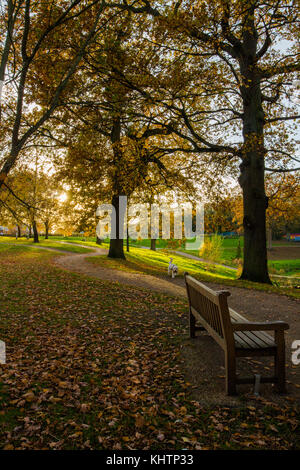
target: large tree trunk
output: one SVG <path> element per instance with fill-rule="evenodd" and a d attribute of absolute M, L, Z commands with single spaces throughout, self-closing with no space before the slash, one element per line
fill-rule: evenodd
<path fill-rule="evenodd" d="M 241 172 L 239 180 L 243 193 L 243 198 L 244 216 L 243 220 L 244 234 L 244 264 L 241 279 L 264 283 L 271 283 L 268 272 L 267 259 L 266 234 L 266 210 L 268 206 L 268 199 L 265 192 L 264 171 L 264 159 L 265 155 L 264 142 L 264 114 L 262 106 L 262 102 L 259 76 L 252 70 L 247 63 L 243 73 L 246 80 L 250 85 L 242 90 L 244 109 L 244 120 L 243 131 L 244 143 L 242 151 L 242 155 L 243 161 L 240 167 Z"/>
<path fill-rule="evenodd" d="M 123 239 L 111 239 L 110 241 L 110 245 L 109 250 L 108 257 L 113 258 L 118 258 L 125 259 L 125 256 L 123 246 Z"/>
<path fill-rule="evenodd" d="M 125 259 L 123 244 L 123 237 L 119 238 L 120 232 L 119 228 L 121 223 L 124 227 L 124 219 L 125 214 L 120 214 L 119 195 L 122 195 L 122 191 L 120 187 L 121 175 L 119 174 L 122 170 L 122 151 L 120 143 L 121 137 L 121 123 L 120 116 L 117 116 L 114 121 L 111 134 L 111 142 L 113 150 L 114 158 L 113 190 L 112 203 L 115 209 L 116 223 L 116 238 L 111 238 L 110 243 L 108 257 L 113 258 L 118 258 Z M 120 221 L 120 215 L 123 220 Z"/>
<path fill-rule="evenodd" d="M 37 221 L 33 220 L 32 225 L 34 236 L 34 243 L 39 243 L 39 237 L 37 229 L 36 222 Z"/>
<path fill-rule="evenodd" d="M 125 259 L 125 257 L 123 245 L 123 238 L 119 238 L 120 217 L 119 196 L 115 194 L 112 198 L 112 204 L 115 208 L 116 222 L 116 238 L 112 238 L 110 239 L 110 243 L 108 257 L 113 258 L 118 258 Z"/>
<path fill-rule="evenodd" d="M 96 234 L 96 244 L 101 245 L 102 243 L 101 237 L 100 239 Z"/>
<path fill-rule="evenodd" d="M 150 248 L 152 251 L 156 251 L 156 239 L 151 239 L 151 244 Z"/>
<path fill-rule="evenodd" d="M 21 236 L 21 229 L 20 225 L 17 225 L 17 233 L 19 239 Z"/>
<path fill-rule="evenodd" d="M 270 283 L 267 264 L 266 231 L 266 218 L 267 198 L 264 191 L 263 179 L 263 171 L 256 169 L 251 166 L 242 170 L 240 180 L 243 192 L 243 196 L 244 216 L 243 220 L 244 234 L 244 259 L 243 270 L 240 278 L 255 282 Z"/>

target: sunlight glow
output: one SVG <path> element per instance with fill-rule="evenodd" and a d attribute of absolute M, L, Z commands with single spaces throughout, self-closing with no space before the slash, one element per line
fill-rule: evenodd
<path fill-rule="evenodd" d="M 66 193 L 61 193 L 58 198 L 59 201 L 63 203 L 64 202 L 66 201 L 68 196 L 67 195 Z"/>

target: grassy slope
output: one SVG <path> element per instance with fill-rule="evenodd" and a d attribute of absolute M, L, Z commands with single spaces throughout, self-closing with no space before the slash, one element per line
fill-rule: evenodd
<path fill-rule="evenodd" d="M 236 281 L 236 275 L 235 271 L 219 266 L 214 266 L 178 256 L 159 250 L 155 252 L 139 248 L 131 247 L 126 261 L 114 260 L 110 260 L 104 257 L 92 258 L 88 261 L 112 268 L 130 272 L 142 272 L 155 275 L 166 274 L 170 256 L 174 257 L 174 261 L 179 267 L 181 277 L 186 270 L 200 279 L 213 282 L 221 282 L 228 285 L 236 285 L 242 287 L 252 288 L 284 294 L 299 298 L 300 293 L 294 289 L 291 289 L 291 281 L 286 281 L 282 279 L 274 279 L 275 286 L 270 287 L 262 284 Z M 51 237 L 50 240 L 42 241 L 40 245 L 56 247 L 68 251 L 82 253 L 85 249 L 76 245 L 84 245 L 91 248 L 98 246 L 92 237 L 84 239 L 76 237 Z M 299 265 L 298 260 L 283 260 L 272 262 L 277 265 L 275 273 L 287 275 L 299 275 Z M 233 253 L 236 248 L 237 239 L 224 239 L 224 252 Z M 147 240 L 141 240 L 137 246 L 147 246 Z M 71 242 L 74 245 L 60 244 L 61 240 Z M 165 246 L 165 241 L 161 239 L 157 245 Z M 9 240 L 13 243 L 14 239 L 1 237 L 3 241 Z M 107 242 L 100 245 L 104 248 L 108 248 Z M 18 239 L 17 243 L 23 243 L 25 239 Z M 188 251 L 188 253 L 198 255 L 198 252 Z M 231 264 L 227 258 L 228 265 Z M 32 241 L 27 242 L 32 245 Z"/>
<path fill-rule="evenodd" d="M 182 277 L 184 272 L 188 272 L 200 280 L 219 283 L 230 286 L 234 286 L 267 291 L 290 296 L 300 299 L 300 293 L 298 289 L 291 288 L 290 281 L 280 280 L 280 285 L 277 278 L 274 278 L 274 285 L 269 285 L 238 280 L 236 278 L 237 275 L 236 271 L 220 266 L 211 265 L 165 252 L 160 250 L 155 252 L 145 249 L 131 247 L 129 253 L 126 253 L 126 260 L 118 260 L 110 259 L 104 256 L 97 256 L 86 260 L 101 266 L 131 272 L 140 272 L 157 276 L 166 275 L 169 262 L 171 255 L 173 258 L 173 262 L 179 267 L 179 277 Z M 104 244 L 103 247 L 108 246 Z"/>
<path fill-rule="evenodd" d="M 232 409 L 216 406 L 212 409 L 204 408 L 190 398 L 190 386 L 185 382 L 179 355 L 180 347 L 187 339 L 187 306 L 185 301 L 137 289 L 94 280 L 58 269 L 48 263 L 55 254 L 17 246 L 0 247 L 1 308 L 0 313 L 0 338 L 5 339 L 7 348 L 7 364 L 0 367 L 0 449 L 153 449 L 247 449 L 251 448 L 278 449 L 300 448 L 297 419 L 300 412 L 293 403 L 280 406 L 259 400 L 248 407 L 241 398 L 240 406 Z"/>
<path fill-rule="evenodd" d="M 33 243 L 32 239 L 28 240 L 25 238 L 20 238 L 17 240 L 11 237 L 0 237 L 0 244 L 12 244 L 27 245 L 30 247 L 38 249 L 40 247 L 44 247 L 53 248 L 53 249 L 66 251 L 74 253 L 88 253 L 92 251 L 89 247 L 85 248 L 80 246 L 72 245 L 65 243 L 61 243 L 52 239 L 48 240 L 45 240 L 41 238 L 38 244 Z"/>
<path fill-rule="evenodd" d="M 269 261 L 270 271 L 275 274 L 281 274 L 291 276 L 299 275 L 300 269 L 300 257 L 299 260 L 285 260 Z M 239 240 L 242 249 L 243 247 L 243 236 L 239 239 L 235 238 L 225 238 L 223 241 L 223 250 L 222 257 L 219 262 L 228 266 L 237 267 L 233 262 L 237 254 L 237 245 Z M 75 244 L 81 244 L 93 247 L 97 246 L 93 237 L 87 237 L 85 240 L 77 237 L 54 237 L 51 239 L 69 241 Z M 135 241 L 131 241 L 132 248 L 145 246 L 146 247 L 150 247 L 150 240 L 137 240 Z M 158 249 L 168 249 L 168 245 L 167 240 L 158 239 L 156 245 Z M 194 250 L 185 250 L 181 248 L 177 249 L 179 250 L 199 257 L 199 252 Z M 289 246 L 295 246 L 300 248 L 300 244 L 294 243 L 290 243 L 285 242 Z M 274 241 L 273 246 L 281 246 L 283 242 L 278 242 Z M 105 243 L 104 246 L 108 246 Z"/>
<path fill-rule="evenodd" d="M 201 262 L 183 257 L 163 251 L 153 251 L 146 249 L 131 247 L 129 253 L 126 253 L 126 260 L 112 260 L 101 256 L 88 259 L 94 263 L 103 264 L 107 265 L 108 263 L 113 267 L 117 267 L 120 269 L 138 272 L 145 272 L 150 274 L 159 275 L 167 273 L 168 266 L 171 255 L 173 259 L 173 263 L 177 265 L 179 269 L 179 276 L 182 277 L 184 272 L 188 272 L 195 275 L 197 274 L 206 276 L 210 279 L 215 278 L 224 279 L 222 278 L 235 279 L 235 271 L 221 266 L 216 268 Z"/>

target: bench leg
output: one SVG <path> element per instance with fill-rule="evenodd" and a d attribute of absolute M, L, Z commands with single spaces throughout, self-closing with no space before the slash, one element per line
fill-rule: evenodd
<path fill-rule="evenodd" d="M 237 394 L 236 387 L 236 359 L 234 355 L 230 354 L 229 354 L 225 352 L 225 360 L 226 382 L 226 391 L 227 395 L 235 395 Z"/>
<path fill-rule="evenodd" d="M 275 375 L 278 381 L 276 387 L 278 393 L 286 393 L 286 388 L 285 365 L 285 348 L 284 331 L 275 331 L 275 340 L 277 347 L 277 351 L 275 357 Z"/>
<path fill-rule="evenodd" d="M 189 324 L 190 334 L 190 338 L 195 338 L 196 327 L 196 320 L 190 309 L 189 314 Z"/>

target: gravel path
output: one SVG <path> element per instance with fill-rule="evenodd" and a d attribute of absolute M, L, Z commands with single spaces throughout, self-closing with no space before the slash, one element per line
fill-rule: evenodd
<path fill-rule="evenodd" d="M 121 283 L 137 287 L 147 288 L 152 290 L 177 296 L 185 296 L 185 289 L 183 283 L 179 285 L 168 280 L 168 278 L 164 279 L 149 275 L 140 273 L 133 273 L 106 268 L 89 263 L 85 258 L 107 254 L 107 250 L 96 247 L 95 252 L 87 254 L 72 254 L 68 256 L 59 257 L 54 260 L 55 264 L 65 269 L 97 278 L 103 280 Z"/>

